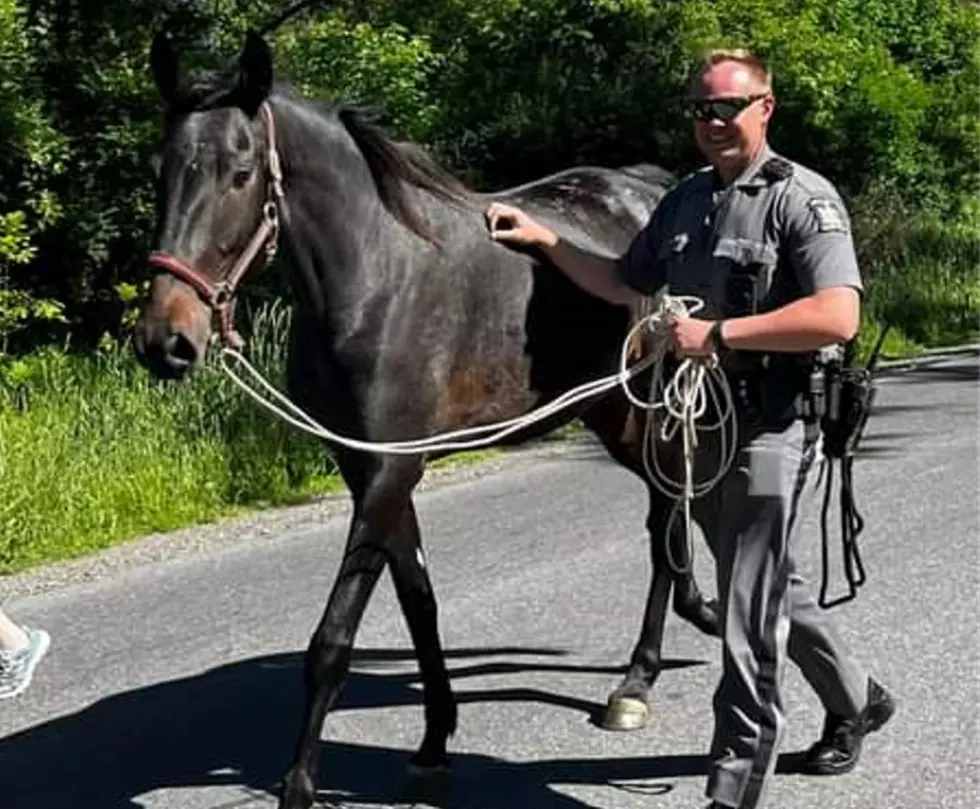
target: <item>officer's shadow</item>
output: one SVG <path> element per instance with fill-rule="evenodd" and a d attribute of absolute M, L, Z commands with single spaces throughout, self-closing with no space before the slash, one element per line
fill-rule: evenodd
<path fill-rule="evenodd" d="M 272 806 L 296 738 L 302 698 L 301 655 L 284 654 L 241 661 L 189 677 L 110 696 L 83 709 L 0 740 L 0 796 L 10 809 L 142 809 L 142 797 L 157 790 L 225 786 L 241 798 L 220 804 L 225 807 Z M 642 756 L 613 759 L 546 759 L 516 763 L 483 755 L 454 753 L 452 777 L 421 781 L 405 775 L 411 750 L 328 741 L 324 741 L 317 781 L 326 788 L 318 797 L 325 805 L 389 806 L 402 803 L 460 809 L 499 809 L 504 806 L 544 809 L 582 809 L 589 805 L 555 790 L 556 785 L 595 785 L 653 796 L 667 794 L 674 788 L 668 779 L 706 774 L 709 761 L 702 755 Z M 564 653 L 538 649 L 510 650 L 451 650 L 446 657 L 508 655 L 509 659 L 468 665 L 452 671 L 459 703 L 492 703 L 506 701 L 538 701 L 575 710 L 590 719 L 601 709 L 600 705 L 535 689 L 461 690 L 460 677 L 542 670 L 617 673 L 618 669 L 512 661 L 517 654 L 559 655 Z M 408 670 L 352 673 L 337 710 L 420 704 L 415 667 Z M 410 651 L 359 651 L 359 658 L 380 665 L 411 659 Z M 670 661 L 672 667 L 697 665 L 700 661 Z"/>

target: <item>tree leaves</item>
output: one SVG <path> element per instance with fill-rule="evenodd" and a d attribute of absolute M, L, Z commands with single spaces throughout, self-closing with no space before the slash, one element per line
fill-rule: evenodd
<path fill-rule="evenodd" d="M 980 69 L 980 9 L 954 0 L 336 0 L 316 5 L 285 21 L 269 36 L 278 72 L 311 96 L 367 102 L 388 112 L 384 122 L 400 137 L 421 142 L 469 182 L 487 188 L 511 184 L 576 163 L 658 162 L 681 174 L 700 164 L 682 103 L 691 67 L 704 48 L 746 46 L 761 52 L 774 68 L 778 105 L 771 138 L 778 149 L 826 174 L 852 197 L 874 184 L 891 183 L 937 214 L 979 216 L 975 193 L 980 183 L 980 99 L 975 88 Z M 155 222 L 150 160 L 159 137 L 161 110 L 147 67 L 151 35 L 164 26 L 193 62 L 222 62 L 235 57 L 246 31 L 261 28 L 292 5 L 284 0 L 107 0 L 96 5 L 69 0 L 0 0 L 0 250 L 0 279 L 7 288 L 63 303 L 77 340 L 95 342 L 107 328 L 116 329 L 125 310 L 112 291 L 117 284 L 140 284 Z"/>

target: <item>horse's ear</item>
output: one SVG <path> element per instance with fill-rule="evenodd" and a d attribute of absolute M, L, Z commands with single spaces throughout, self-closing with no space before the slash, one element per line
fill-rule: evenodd
<path fill-rule="evenodd" d="M 255 114 L 270 92 L 273 79 L 273 67 L 271 51 L 263 38 L 252 29 L 247 34 L 242 52 L 239 57 L 239 95 L 242 108 L 250 117 Z"/>
<path fill-rule="evenodd" d="M 150 65 L 152 74 L 159 92 L 165 102 L 170 103 L 176 94 L 178 83 L 178 59 L 169 38 L 163 31 L 159 31 L 154 37 L 151 48 L 150 57 Z"/>

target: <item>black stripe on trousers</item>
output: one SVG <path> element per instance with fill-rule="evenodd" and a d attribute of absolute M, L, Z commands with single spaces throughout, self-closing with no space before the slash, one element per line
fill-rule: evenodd
<path fill-rule="evenodd" d="M 760 798 L 766 771 L 775 752 L 775 719 L 772 700 L 775 695 L 776 667 L 774 662 L 761 661 L 757 686 L 760 696 L 764 696 L 766 706 L 770 708 L 770 724 L 761 728 L 759 745 L 748 780 L 740 802 L 740 809 L 754 809 Z M 816 455 L 817 440 L 804 434 L 802 454 L 790 503 L 790 513 L 786 524 L 782 550 L 782 558 L 779 564 L 776 585 L 771 593 L 763 629 L 767 637 L 774 637 L 779 608 L 786 594 L 789 580 L 788 564 L 790 557 L 789 541 L 795 524 L 799 499 L 808 474 Z"/>

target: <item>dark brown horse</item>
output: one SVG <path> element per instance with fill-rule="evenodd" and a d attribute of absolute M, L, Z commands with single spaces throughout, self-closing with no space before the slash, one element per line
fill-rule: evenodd
<path fill-rule="evenodd" d="M 337 433 L 373 441 L 403 440 L 516 417 L 580 384 L 614 372 L 632 313 L 585 294 L 537 257 L 504 248 L 488 239 L 483 211 L 491 198 L 515 202 L 569 238 L 607 255 L 621 254 L 673 181 L 668 173 L 651 166 L 619 170 L 579 167 L 494 195 L 481 195 L 465 189 L 411 145 L 396 144 L 352 107 L 321 108 L 274 83 L 270 52 L 261 38 L 250 34 L 231 76 L 207 75 L 178 82 L 178 62 L 166 38 L 157 36 L 151 54 L 152 71 L 167 108 L 159 182 L 159 251 L 150 260 L 158 269 L 134 339 L 138 358 L 159 377 L 181 378 L 204 360 L 216 311 L 224 337 L 234 339 L 231 304 L 253 256 L 278 239 L 288 266 L 295 304 L 288 365 L 289 392 L 309 414 Z M 353 499 L 354 511 L 344 556 L 323 616 L 307 650 L 305 673 L 307 697 L 303 728 L 281 798 L 281 809 L 306 809 L 314 799 L 313 778 L 321 725 L 343 686 L 359 622 L 380 574 L 387 563 L 412 637 L 424 687 L 426 733 L 412 764 L 423 770 L 447 766 L 446 742 L 456 726 L 456 709 L 439 637 L 436 600 L 423 561 L 413 496 L 427 457 L 358 452 L 339 446 L 332 448 Z M 603 723 L 624 730 L 645 723 L 647 693 L 660 670 L 663 629 L 672 584 L 676 611 L 708 633 L 717 631 L 715 610 L 703 600 L 691 575 L 673 577 L 665 562 L 663 531 L 672 503 L 650 486 L 649 528 L 654 569 L 642 628 L 626 677 L 611 697 Z M 621 465 L 642 476 L 641 435 L 625 397 L 618 389 L 512 436 L 510 442 L 524 441 L 579 416 Z"/>

